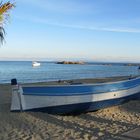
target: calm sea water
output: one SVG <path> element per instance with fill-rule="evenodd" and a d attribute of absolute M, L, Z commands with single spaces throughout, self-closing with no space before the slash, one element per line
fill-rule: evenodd
<path fill-rule="evenodd" d="M 10 80 L 14 78 L 17 78 L 18 82 L 24 83 L 39 82 L 47 81 L 62 80 L 71 79 L 90 78 L 97 78 L 115 76 L 119 76 L 136 75 L 139 73 L 137 68 L 139 67 L 135 66 L 129 66 L 111 65 L 112 66 L 104 65 L 87 64 L 85 65 L 71 65 L 55 64 L 55 62 L 41 62 L 41 66 L 39 67 L 33 68 L 32 66 L 32 62 L 26 61 L 0 61 L 0 83 L 10 83 Z"/>

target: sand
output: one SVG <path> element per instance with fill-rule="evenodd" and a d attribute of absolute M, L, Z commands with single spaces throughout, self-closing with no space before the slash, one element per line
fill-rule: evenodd
<path fill-rule="evenodd" d="M 110 140 L 117 139 L 115 140 L 122 139 L 134 139 L 134 137 L 122 135 L 122 134 L 134 129 L 140 128 L 140 101 L 131 101 L 122 105 L 117 106 L 104 109 L 94 112 L 84 113 L 77 115 L 60 115 L 53 115 L 41 112 L 10 112 L 11 92 L 10 85 L 6 84 L 0 86 L 0 140 L 103 140 L 105 139 Z"/>

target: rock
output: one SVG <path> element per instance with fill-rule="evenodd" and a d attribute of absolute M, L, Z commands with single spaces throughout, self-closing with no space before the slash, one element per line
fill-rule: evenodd
<path fill-rule="evenodd" d="M 57 62 L 57 64 L 85 64 L 85 62 L 81 61 L 75 61 L 77 62 L 73 61 L 59 61 L 61 62 Z"/>

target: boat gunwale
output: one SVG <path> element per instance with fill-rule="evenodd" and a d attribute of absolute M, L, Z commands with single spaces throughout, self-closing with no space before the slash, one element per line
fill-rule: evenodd
<path fill-rule="evenodd" d="M 26 96 L 30 95 L 28 96 L 57 96 L 55 97 L 60 96 L 80 96 L 93 95 L 98 94 L 109 93 L 113 93 L 121 91 L 125 91 L 126 89 L 126 91 L 132 89 L 133 89 L 140 86 L 140 84 L 135 84 L 137 85 L 126 88 L 121 88 L 117 90 L 111 90 L 113 91 L 109 90 L 104 92 L 95 92 L 97 93 L 91 92 L 86 92 L 78 93 L 80 92 L 74 93 L 58 93 L 60 94 L 52 93 L 48 93 L 44 94 L 46 93 L 42 94 L 44 93 L 39 93 L 39 92 L 35 94 L 36 93 L 26 93 L 26 95 L 23 91 L 22 95 Z"/>
<path fill-rule="evenodd" d="M 95 86 L 98 85 L 96 86 L 101 85 L 114 84 L 120 83 L 123 82 L 121 83 L 132 81 L 139 79 L 140 79 L 140 76 L 137 77 L 125 80 L 116 81 L 110 82 L 94 83 L 88 83 L 74 84 L 67 84 L 65 85 L 61 84 L 63 85 L 56 84 L 52 85 L 54 84 L 50 85 L 33 85 L 29 86 L 31 85 L 24 86 L 26 85 L 22 85 L 22 87 L 32 87 L 30 86 L 35 87 L 59 87 L 63 86 L 61 87 L 66 86 L 84 86 L 82 85 L 87 86 L 93 86 L 91 85 Z"/>

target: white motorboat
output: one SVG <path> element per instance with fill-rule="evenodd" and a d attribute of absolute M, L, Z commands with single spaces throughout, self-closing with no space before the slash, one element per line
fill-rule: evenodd
<path fill-rule="evenodd" d="M 33 63 L 32 61 L 32 66 L 35 67 L 37 67 L 41 65 L 39 62 L 34 61 Z"/>

